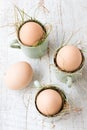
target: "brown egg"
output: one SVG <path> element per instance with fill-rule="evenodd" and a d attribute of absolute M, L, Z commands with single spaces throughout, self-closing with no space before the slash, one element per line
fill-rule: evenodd
<path fill-rule="evenodd" d="M 5 76 L 5 82 L 8 88 L 12 89 L 17 90 L 21 89 L 25 87 L 31 82 L 33 74 L 33 71 L 30 65 L 26 62 L 19 62 L 15 64 L 10 67 L 7 72 Z"/>
<path fill-rule="evenodd" d="M 60 69 L 64 71 L 71 72 L 72 72 L 79 68 L 82 62 L 82 55 L 80 51 L 76 46 L 72 45 L 67 45 L 63 47 L 58 51 L 56 59 L 56 62 Z"/>
<path fill-rule="evenodd" d="M 30 46 L 34 46 L 37 45 L 40 40 L 43 39 L 44 35 L 45 35 L 45 31 L 43 29 L 41 25 L 35 22 L 26 22 L 25 25 L 24 23 L 20 29 L 19 33 L 19 37 L 21 41 L 24 45 Z"/>
<path fill-rule="evenodd" d="M 42 91 L 37 95 L 36 102 L 37 110 L 38 108 L 39 112 L 46 116 L 52 116 L 58 113 L 62 107 L 63 102 L 62 99 L 61 95 L 55 90 L 51 89 L 46 89 Z"/>

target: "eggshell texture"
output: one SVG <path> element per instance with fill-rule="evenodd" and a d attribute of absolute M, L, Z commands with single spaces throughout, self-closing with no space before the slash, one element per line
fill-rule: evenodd
<path fill-rule="evenodd" d="M 24 45 L 30 46 L 34 46 L 38 44 L 38 40 L 39 42 L 42 38 L 43 39 L 45 33 L 42 27 L 40 27 L 42 26 L 35 22 L 28 22 L 24 24 L 20 29 L 19 33 L 19 37 L 21 41 Z"/>
<path fill-rule="evenodd" d="M 62 99 L 60 95 L 56 90 L 51 89 L 48 89 L 41 91 L 37 97 L 36 103 L 37 105 L 38 110 L 43 114 L 47 116 L 51 116 L 57 114 L 60 110 L 62 106 Z"/>
<path fill-rule="evenodd" d="M 16 90 L 21 89 L 25 87 L 31 82 L 33 74 L 33 71 L 30 65 L 26 62 L 19 62 L 15 64 L 10 67 L 7 72 L 5 76 L 5 82 L 8 88 Z"/>
<path fill-rule="evenodd" d="M 82 55 L 80 51 L 76 46 L 72 45 L 68 45 L 66 46 L 65 46 L 59 50 L 57 54 L 56 61 L 57 65 L 63 70 L 65 71 L 72 72 L 79 68 L 80 64 L 81 66 L 82 59 Z"/>

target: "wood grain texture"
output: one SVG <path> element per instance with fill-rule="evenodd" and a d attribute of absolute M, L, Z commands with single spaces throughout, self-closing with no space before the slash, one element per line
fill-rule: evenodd
<path fill-rule="evenodd" d="M 87 47 L 86 43 L 87 39 L 87 0 L 31 0 L 33 1 L 27 0 L 1 0 L 0 3 L 0 130 L 36 130 L 34 129 L 43 130 L 87 130 L 87 87 L 87 67 L 86 63 L 84 68 L 83 75 L 81 79 L 77 79 L 75 83 L 74 82 L 72 88 L 67 88 L 67 86 L 57 80 L 53 71 L 52 65 L 53 63 L 53 56 L 56 49 L 58 47 L 62 40 L 64 33 L 65 33 L 66 40 L 69 36 L 71 32 L 76 32 L 74 31 L 81 30 L 72 38 L 71 42 L 79 41 L 80 40 L 84 46 L 85 44 L 86 46 L 85 50 Z M 34 70 L 34 76 L 33 80 L 39 80 L 41 84 L 57 84 L 69 94 L 69 96 L 77 106 L 82 108 L 82 111 L 78 113 L 72 113 L 66 116 L 60 120 L 48 120 L 41 117 L 39 115 L 35 108 L 34 103 L 34 99 L 38 89 L 34 88 L 33 81 L 31 84 L 29 87 L 23 90 L 17 91 L 12 91 L 7 89 L 4 83 L 3 79 L 8 66 L 19 61 L 25 61 L 29 62 L 32 66 Z M 15 49 L 10 48 L 9 45 L 16 36 L 15 34 L 11 35 L 14 31 L 14 30 L 13 26 L 9 26 L 14 22 L 14 11 L 13 6 L 14 4 L 18 6 L 19 8 L 23 9 L 32 16 L 37 18 L 43 23 L 50 23 L 52 26 L 52 30 L 48 39 L 49 41 L 48 51 L 46 55 L 39 59 L 31 59 L 26 57 L 21 50 Z"/>

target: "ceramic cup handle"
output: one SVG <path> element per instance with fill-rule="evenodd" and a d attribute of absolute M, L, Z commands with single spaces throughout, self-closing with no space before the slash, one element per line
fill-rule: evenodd
<path fill-rule="evenodd" d="M 67 78 L 67 86 L 70 87 L 72 86 L 72 79 L 69 75 Z"/>
<path fill-rule="evenodd" d="M 10 47 L 15 48 L 21 49 L 21 47 L 17 39 L 13 40 L 13 41 L 10 45 Z"/>
<path fill-rule="evenodd" d="M 36 88 L 41 88 L 42 87 L 38 80 L 37 80 L 33 82 L 35 83 L 34 84 Z"/>

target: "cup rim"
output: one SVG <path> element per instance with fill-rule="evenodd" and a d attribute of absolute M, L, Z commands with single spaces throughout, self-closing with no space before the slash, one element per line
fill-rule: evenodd
<path fill-rule="evenodd" d="M 35 106 L 38 112 L 42 115 L 46 117 L 54 117 L 58 115 L 60 112 L 61 114 L 62 109 L 63 111 L 64 105 L 65 103 L 66 105 L 67 100 L 66 102 L 67 98 L 66 100 L 66 96 L 64 92 L 64 91 L 57 87 L 52 85 L 49 85 L 44 87 L 38 91 L 35 97 Z M 44 114 L 38 109 L 36 101 L 37 101 L 37 96 L 38 98 L 39 93 L 47 89 L 51 89 L 59 93 L 62 99 L 62 103 L 61 107 L 59 111 L 53 115 L 46 115 Z"/>
<path fill-rule="evenodd" d="M 19 34 L 21 27 L 25 24 L 29 22 L 33 22 L 37 23 L 41 26 L 45 33 L 46 35 L 47 31 L 43 24 L 37 20 L 31 19 L 24 21 L 19 27 L 17 33 L 17 38 L 21 45 L 23 45 L 23 46 L 31 48 L 32 47 L 32 48 L 36 48 L 36 47 L 40 46 L 40 44 L 36 46 L 33 46 L 24 45 L 21 40 L 19 36 Z M 46 39 L 45 37 L 43 41 L 42 39 L 42 44 Z"/>
<path fill-rule="evenodd" d="M 22 42 L 18 40 L 20 39 L 17 39 L 21 47 L 22 46 L 28 48 L 32 48 L 33 49 L 39 47 L 44 43 L 46 42 L 47 38 L 42 42 L 42 43 L 37 46 L 28 46 L 21 43 Z"/>
<path fill-rule="evenodd" d="M 57 65 L 56 61 L 56 57 L 58 52 L 62 47 L 61 47 L 57 49 L 54 55 L 54 58 L 53 59 L 55 67 L 61 71 L 62 72 L 69 74 L 73 74 L 77 72 L 82 69 L 83 65 L 84 65 L 85 59 L 84 55 L 81 49 L 77 48 L 80 50 L 82 57 L 82 61 L 79 67 L 73 71 L 67 71 L 63 70 Z"/>

